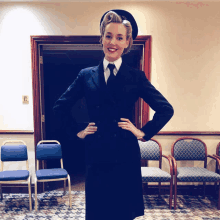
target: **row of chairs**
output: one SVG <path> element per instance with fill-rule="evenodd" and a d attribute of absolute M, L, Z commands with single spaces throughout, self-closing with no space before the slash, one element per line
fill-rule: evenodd
<path fill-rule="evenodd" d="M 143 140 L 139 140 L 139 144 L 141 152 L 141 161 L 142 181 L 143 183 L 154 182 L 159 182 L 159 193 L 160 195 L 161 182 L 169 182 L 170 189 L 169 204 L 169 208 L 172 209 L 173 187 L 174 184 L 174 209 L 176 209 L 177 203 L 177 182 L 203 182 L 204 188 L 204 197 L 205 195 L 205 182 L 215 182 L 216 185 L 220 181 L 220 177 L 219 173 L 220 169 L 220 142 L 218 145 L 216 150 L 216 154 L 212 155 L 207 155 L 207 147 L 205 143 L 201 140 L 197 138 L 189 137 L 181 137 L 174 142 L 171 147 L 171 155 L 166 156 L 162 154 L 162 149 L 161 144 L 157 141 L 153 139 L 147 141 Z M 177 161 L 204 161 L 204 167 L 177 167 Z M 207 170 L 207 159 L 208 157 L 216 161 L 216 171 L 214 172 Z M 168 160 L 170 171 L 170 173 L 162 170 L 162 157 Z M 147 167 L 147 162 L 150 160 L 159 161 L 159 167 Z M 219 186 L 218 199 L 218 203 L 217 208 L 220 209 L 220 188 Z"/>
<path fill-rule="evenodd" d="M 183 137 L 176 140 L 171 147 L 171 155 L 166 156 L 162 154 L 162 148 L 160 143 L 152 138 L 150 141 L 139 140 L 139 144 L 141 152 L 141 161 L 142 165 L 141 169 L 142 173 L 142 179 L 143 183 L 148 182 L 159 182 L 159 194 L 161 187 L 161 182 L 169 182 L 170 187 L 169 206 L 170 210 L 172 208 L 173 188 L 173 180 L 174 182 L 174 209 L 176 209 L 177 201 L 177 182 L 203 182 L 204 188 L 204 196 L 205 194 L 205 182 L 220 182 L 220 177 L 219 173 L 220 169 L 220 142 L 217 147 L 216 154 L 212 156 L 207 154 L 207 148 L 205 143 L 201 140 L 197 138 Z M 4 142 L 1 148 L 1 160 L 0 183 L 1 200 L 3 198 L 2 193 L 1 184 L 11 184 L 24 182 L 28 184 L 29 198 L 29 207 L 32 211 L 31 182 L 31 178 L 29 170 L 28 162 L 27 147 L 24 141 L 10 140 Z M 71 197 L 71 183 L 69 175 L 65 169 L 63 169 L 63 163 L 61 145 L 58 141 L 46 141 L 44 140 L 37 143 L 36 154 L 37 166 L 34 183 L 35 183 L 35 210 L 38 210 L 37 195 L 37 182 L 60 181 L 64 181 L 64 194 L 65 192 L 66 180 L 68 180 L 69 190 L 69 204 L 72 208 Z M 3 163 L 10 161 L 26 161 L 26 170 L 11 170 L 3 171 Z M 61 164 L 61 168 L 47 169 L 39 169 L 39 160 L 59 159 Z M 182 160 L 199 161 L 204 161 L 204 168 L 198 167 L 177 167 L 177 162 Z M 207 170 L 207 158 L 209 157 L 216 160 L 216 172 L 214 172 Z M 162 157 L 168 161 L 170 173 L 162 170 Z M 147 165 L 149 160 L 159 161 L 159 167 L 148 167 Z M 218 201 L 218 209 L 220 209 L 220 198 Z M 11 142 L 21 144 L 12 145 Z M 219 188 L 219 199 L 220 197 L 220 186 Z"/>
<path fill-rule="evenodd" d="M 6 140 L 1 147 L 1 160 L 0 183 L 0 187 L 1 199 L 3 199 L 2 190 L 1 184 L 15 184 L 26 183 L 28 184 L 29 200 L 29 206 L 30 212 L 32 209 L 31 182 L 31 176 L 29 170 L 27 147 L 25 142 L 21 140 Z M 69 192 L 69 204 L 72 208 L 71 197 L 71 184 L 70 177 L 66 170 L 63 167 L 63 163 L 61 145 L 58 141 L 54 140 L 47 141 L 43 140 L 43 141 L 38 142 L 36 149 L 36 155 L 37 167 L 34 180 L 35 186 L 35 210 L 37 211 L 38 207 L 37 196 L 37 183 L 39 182 L 60 181 L 64 181 L 64 195 L 66 188 L 66 180 L 68 180 Z M 11 162 L 14 161 L 26 161 L 26 170 L 9 170 L 3 171 L 4 162 Z M 45 169 L 39 169 L 39 160 L 44 161 L 49 159 L 59 159 L 61 164 L 61 168 Z"/>

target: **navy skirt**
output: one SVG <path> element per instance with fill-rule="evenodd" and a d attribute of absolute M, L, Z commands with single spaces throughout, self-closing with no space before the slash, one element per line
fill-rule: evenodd
<path fill-rule="evenodd" d="M 142 188 L 142 182 L 140 161 L 131 161 L 133 162 L 119 163 L 105 163 L 99 164 L 87 165 L 86 172 L 85 192 L 86 194 L 86 220 L 132 220 L 137 217 L 144 215 L 144 208 Z"/>

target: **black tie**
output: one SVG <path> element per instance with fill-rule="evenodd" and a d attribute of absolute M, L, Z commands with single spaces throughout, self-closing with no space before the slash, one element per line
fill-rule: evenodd
<path fill-rule="evenodd" d="M 111 87 L 113 82 L 115 78 L 115 76 L 113 72 L 113 71 L 115 67 L 115 65 L 113 64 L 108 64 L 108 67 L 110 71 L 110 75 L 107 81 L 107 86 L 110 87 Z"/>

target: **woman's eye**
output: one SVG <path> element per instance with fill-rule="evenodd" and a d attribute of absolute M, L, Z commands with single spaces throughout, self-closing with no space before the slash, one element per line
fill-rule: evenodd
<path fill-rule="evenodd" d="M 122 37 L 118 37 L 118 40 L 123 40 L 123 38 Z"/>
<path fill-rule="evenodd" d="M 109 35 L 107 35 L 106 38 L 110 39 L 112 37 Z"/>

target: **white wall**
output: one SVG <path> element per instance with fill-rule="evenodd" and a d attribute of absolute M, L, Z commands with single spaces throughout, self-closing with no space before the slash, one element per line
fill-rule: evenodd
<path fill-rule="evenodd" d="M 220 75 L 220 15 L 219 11 L 220 2 L 187 3 L 181 2 L 160 2 L 98 3 L 0 3 L 0 100 L 0 130 L 33 130 L 33 109 L 30 35 L 99 35 L 99 21 L 104 12 L 113 8 L 120 8 L 130 11 L 136 19 L 139 26 L 139 35 L 152 35 L 152 82 L 172 104 L 175 110 L 175 115 L 163 130 L 168 131 L 219 131 L 219 123 L 220 95 L 219 89 Z M 207 141 L 208 153 L 214 153 L 219 140 L 219 136 L 199 136 Z M 175 140 L 176 136 L 155 136 L 163 142 L 163 147 L 166 153 L 170 153 L 170 143 Z M 30 99 L 30 105 L 22 104 L 22 95 L 28 95 Z M 29 135 L 29 149 L 33 149 L 33 135 Z M 8 135 L 2 135 L 2 138 L 9 138 Z M 11 134 L 10 138 L 15 138 Z"/>

